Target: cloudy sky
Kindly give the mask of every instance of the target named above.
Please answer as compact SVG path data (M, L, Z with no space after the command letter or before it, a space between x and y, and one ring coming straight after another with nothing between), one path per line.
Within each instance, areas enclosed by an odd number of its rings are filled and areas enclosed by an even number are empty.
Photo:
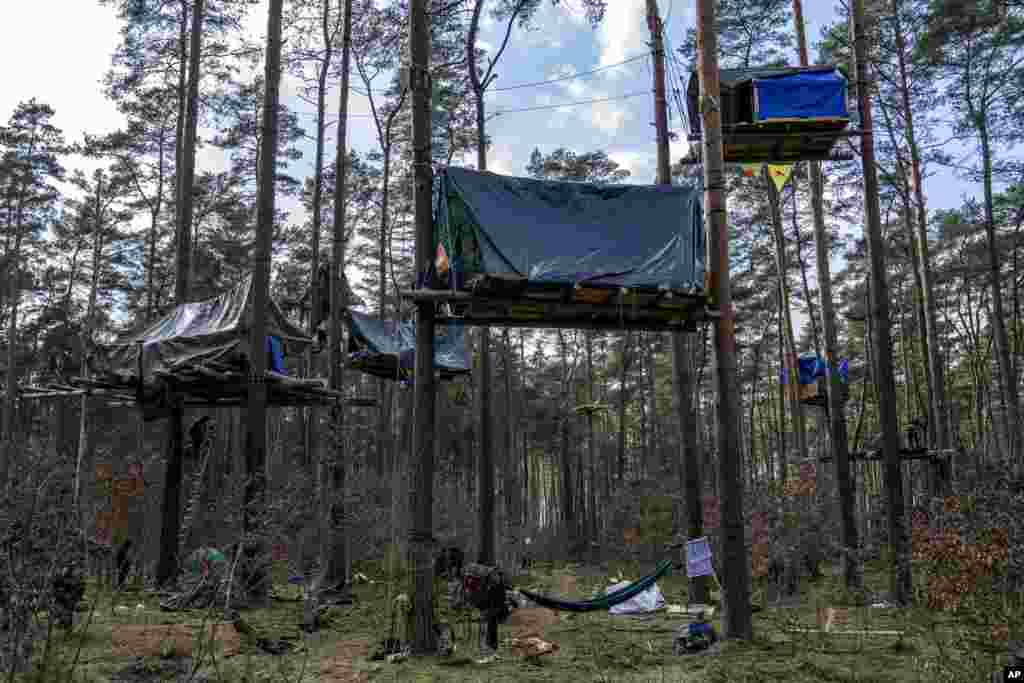
M516 31L499 65L495 92L489 94L488 112L505 112L489 123L494 143L488 157L490 171L521 175L534 147L548 153L561 145L580 152L602 149L632 173L632 182L647 183L654 181L655 155L650 60L639 59L620 66L611 66L644 54L648 37L644 14L645 0L610 0L606 21L595 31L569 2L556 9L545 3L532 32ZM119 41L118 23L111 8L100 7L95 0L36 0L7 3L4 9L5 29L0 46L0 63L5 65L0 100L0 120L5 120L18 102L35 96L56 109L56 122L72 141L86 132L100 133L117 128L122 120L100 91L99 82L109 64L109 56ZM940 208L957 206L964 195L978 190L947 171L930 180L926 187L930 206ZM660 0L670 48L677 47L695 18L691 0ZM374 147L374 134L366 97L353 93L349 145L360 151ZM805 3L810 39L814 40L835 15L827 1ZM249 23L254 39L264 34L266 2L256 6ZM612 67L584 77L531 87L507 88L606 67ZM500 27L487 23L481 37L483 47L500 43ZM200 167L213 168L223 164L215 151L208 149L201 154ZM311 172L311 152L293 169L298 175ZM673 143L673 160L686 152L687 142ZM291 105L310 113L311 108L292 96ZM673 114L672 128L683 137L680 119ZM602 102L579 102L619 98Z

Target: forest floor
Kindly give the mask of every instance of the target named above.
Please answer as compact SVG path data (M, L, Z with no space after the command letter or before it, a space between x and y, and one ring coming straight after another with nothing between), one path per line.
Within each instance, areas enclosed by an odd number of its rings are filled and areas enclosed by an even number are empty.
M803 585L799 603L789 608L769 607L753 614L755 637L750 643L723 642L714 654L673 656L673 635L687 618L662 611L646 617L612 616L605 612L574 615L537 608L518 609L500 631L502 642L496 662L477 663L477 624L449 612L440 597L436 620L452 625L458 649L449 658L412 658L392 663L369 659L391 629L389 606L399 589L385 581L357 584L354 605L332 608L328 626L315 635L304 635L299 628L301 604L281 597L265 609L246 610L242 615L261 637L289 641L294 649L287 655L271 656L241 638L229 624L215 624L209 612L160 612L157 596L130 591L114 595L91 588L85 599L93 606L70 636L56 636L44 645L48 671L38 680L137 683L156 681L245 682L271 681L343 683L378 681L454 682L515 681L671 681L708 683L742 681L887 682L946 680L932 664L990 644L989 651L974 657L978 681L997 669L997 652L1006 645L992 642L989 632L959 651L949 646L964 640L937 635L951 623L936 624L936 614L925 609L849 608L849 622L838 630L888 631L882 634L816 633L818 608L838 605L839 581L827 570L825 578ZM629 581L642 575L641 566L620 564L612 572L571 565L537 567L515 584L571 597L588 597L619 575ZM531 662L515 654L508 644L513 636L536 635L558 646L558 650ZM686 577L671 574L658 583L669 604L685 604ZM868 571L865 578L869 589L883 593L887 580L883 572ZM76 661L74 679L59 673ZM373 566L359 568L372 582ZM713 625L721 630L717 609ZM764 601L755 589L755 603Z

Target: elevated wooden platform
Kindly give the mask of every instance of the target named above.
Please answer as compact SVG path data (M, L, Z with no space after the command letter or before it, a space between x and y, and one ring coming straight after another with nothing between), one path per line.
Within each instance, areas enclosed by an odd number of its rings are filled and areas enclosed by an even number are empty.
M116 381L112 379L69 378L64 382L54 382L39 386L23 387L20 392L22 399L45 399L78 396L91 396L123 404L133 404L145 408L161 405L166 394L176 394L181 397L185 406L194 407L244 406L248 399L248 376L237 369L219 368L193 363L182 363L171 372L160 370L153 372L158 382L140 386L137 380ZM294 378L267 370L265 377L268 393L268 406L288 406L332 405L342 401L347 405L355 407L376 406L376 400L367 398L348 398L345 393L328 388L326 380Z
M863 131L846 129L849 119L824 119L820 120L779 121L722 126L724 163L756 163L789 164L805 161L851 161L858 158L851 153L834 150L838 141L845 138L862 136ZM691 147L697 153L681 162L687 165L701 164L702 160L700 156L701 145L697 144ZM695 143L702 142L702 135L689 135L688 140Z
M429 302L437 305L438 321L459 321L471 326L502 326L513 327L696 332L698 323L718 317L717 312L710 309L703 294L695 291L640 290L579 286L531 285L527 287L501 290L497 287L465 291L426 289L405 290L399 293L403 298L416 302Z

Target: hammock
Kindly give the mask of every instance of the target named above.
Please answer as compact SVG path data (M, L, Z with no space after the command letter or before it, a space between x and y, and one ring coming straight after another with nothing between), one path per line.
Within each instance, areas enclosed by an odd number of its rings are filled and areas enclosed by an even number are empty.
M649 589L654 583L672 568L673 564L672 560L663 560L657 567L654 572L619 590L594 599L582 601L572 601L562 600L537 594L524 590L518 591L525 597L543 607L560 611L583 612L606 610L616 605L627 601Z

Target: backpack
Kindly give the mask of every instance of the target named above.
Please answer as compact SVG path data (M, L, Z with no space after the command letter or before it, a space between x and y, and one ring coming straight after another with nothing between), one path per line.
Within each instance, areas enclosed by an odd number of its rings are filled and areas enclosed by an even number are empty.
M473 563L465 565L463 572L463 591L467 602L478 610L503 609L505 601L505 592L509 583L501 569L497 567Z

